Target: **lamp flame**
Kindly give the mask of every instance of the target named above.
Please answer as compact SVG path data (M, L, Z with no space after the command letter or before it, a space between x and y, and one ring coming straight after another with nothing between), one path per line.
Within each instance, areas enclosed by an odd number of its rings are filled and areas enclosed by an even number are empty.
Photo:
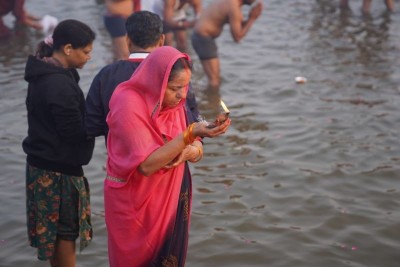
M220 100L220 104L223 109L225 113L229 113L230 112L226 105L225 104L222 100Z

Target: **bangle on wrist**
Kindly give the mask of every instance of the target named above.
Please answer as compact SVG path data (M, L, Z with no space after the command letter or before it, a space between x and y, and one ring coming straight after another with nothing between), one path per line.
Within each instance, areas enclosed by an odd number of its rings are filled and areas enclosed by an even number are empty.
M203 154L203 153L202 149L198 146L192 145L197 148L198 152L198 156L193 160L193 162L197 162L202 158Z
M195 123L193 123L188 126L188 127L183 133L183 140L185 145L188 145L193 143L196 137L194 136L193 132L193 128Z

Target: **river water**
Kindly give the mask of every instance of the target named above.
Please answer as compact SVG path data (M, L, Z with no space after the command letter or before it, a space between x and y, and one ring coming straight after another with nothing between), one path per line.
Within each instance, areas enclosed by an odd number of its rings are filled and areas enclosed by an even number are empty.
M219 91L210 92L205 87L206 81L197 57L191 50L195 67L193 81L200 109L206 118L212 118L217 99L221 96L231 110L232 126L225 136L205 141L205 159L192 166L194 196L187 266L196 267L208 266L339 267L343 266L366 267L400 267L400 142L400 1L395 1L397 11L387 15L383 1L374 1L370 16L362 16L359 9L360 1L351 1L352 12L344 13L336 8L338 2L330 0L265 1L263 14L240 44L234 43L227 27L218 41L221 63L222 86ZM0 181L0 267L44 266L48 264L36 260L36 251L28 246L25 224L25 155L20 147L27 130L25 100L27 83L23 80L25 60L44 36L30 29L18 28L11 39L0 42L0 162L2 173ZM95 74L111 60L110 39L102 23L103 2L99 1L76 0L62 1L29 0L25 6L36 15L50 14L60 19L75 18L87 23L98 33L92 59L81 71L81 87L86 93ZM106 155L103 139L98 138L93 158L85 170L91 186L94 233L93 243L78 256L78 266L108 266L102 188ZM297 75L307 77L307 83L297 85L294 80ZM14 18L6 16L5 22L11 26Z

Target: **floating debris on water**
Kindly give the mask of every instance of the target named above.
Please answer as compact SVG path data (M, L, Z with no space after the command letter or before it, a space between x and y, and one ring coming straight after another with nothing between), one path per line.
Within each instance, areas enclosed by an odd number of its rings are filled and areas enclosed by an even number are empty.
M302 84L307 82L307 79L304 77L299 76L295 78L295 82L299 84Z

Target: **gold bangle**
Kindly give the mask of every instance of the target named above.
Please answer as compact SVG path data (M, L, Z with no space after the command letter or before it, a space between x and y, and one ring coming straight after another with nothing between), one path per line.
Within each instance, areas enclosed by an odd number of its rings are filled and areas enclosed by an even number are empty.
M194 123L193 123L189 125L187 129L183 132L183 140L186 146L187 145L192 144L194 141L196 137L193 135L193 131Z
M194 137L193 132L194 123L192 123L192 124L188 126L188 127L183 133L183 137L185 145L188 145L193 143L195 139L195 135Z
M203 154L203 152L201 148L197 146L195 146L198 150L199 154L198 157L201 157Z
M193 142L195 138L193 134L194 123L193 123L189 125L189 133L190 143L194 143Z
M193 160L193 162L197 162L201 159L203 154L202 150L199 146L191 145L197 148L199 153L197 157Z

